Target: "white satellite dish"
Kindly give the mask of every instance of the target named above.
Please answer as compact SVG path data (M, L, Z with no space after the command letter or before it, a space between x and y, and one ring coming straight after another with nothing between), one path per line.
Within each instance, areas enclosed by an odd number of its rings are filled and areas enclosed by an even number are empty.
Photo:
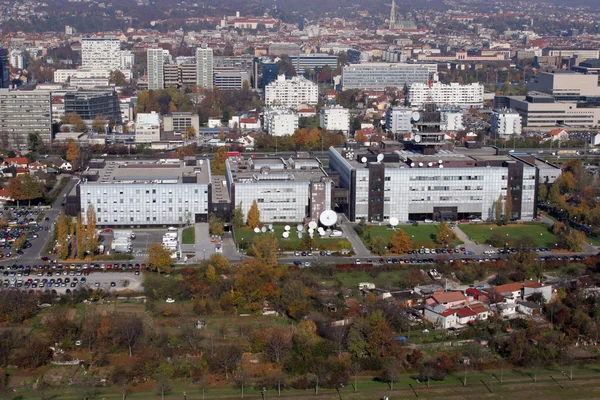
M419 167L423 167L423 163L421 162L419 162L418 165Z
M335 211L331 210L327 210L323 212L322 212L318 220L322 223L321 224L327 227L334 226L337 221L337 215Z
M309 228L314 230L315 229L316 229L318 225L316 221L310 221L308 227L309 225Z
M413 161L410 165L411 167L415 167L415 163Z
M268 227L269 230L273 230L273 225L271 224L269 224Z
M361 159L361 163L366 163L367 162L367 158L366 157L362 157Z
M303 227L300 223L298 226L297 224L297 230L298 232L302 232L303 231Z
M444 168L443 165L440 164L439 166L440 170L442 168Z
M382 154L378 154L377 157L377 162L382 162L384 158L384 155Z
M414 122L415 120L415 122L420 120L420 113L416 112L413 112L411 117Z
M259 233L260 231L261 230L257 227L255 227L254 230L255 233Z
M308 231L308 232L311 236L314 232L314 229L313 228L309 228Z
M432 167L433 165L432 161L431 163L430 161L428 164L429 167Z
M423 140L422 139L421 135L416 135L414 137L414 141L417 143L419 143Z
M318 232L321 237L326 235L326 232L324 231L320 231Z
M399 223L399 219L396 217L391 217L390 220L390 225L394 227L398 225Z
M297 235L298 239L302 239L303 234L301 233L303 232L298 232Z
M291 229L289 225L285 225L284 230L286 231L290 231L290 229Z
M443 160L439 159L441 160L438 160L438 164L443 164Z
M289 232L285 231L286 232L282 232L284 233L282 234L284 238L289 238Z
M267 229L264 225L261 229L262 234L263 233L266 233Z
M318 227L318 231L320 232L324 232L325 231L323 227Z

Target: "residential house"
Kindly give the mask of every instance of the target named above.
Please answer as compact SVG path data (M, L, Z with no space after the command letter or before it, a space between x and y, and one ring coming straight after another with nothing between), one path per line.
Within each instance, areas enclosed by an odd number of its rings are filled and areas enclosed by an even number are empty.
M451 327L457 327L459 319L457 313L457 311L452 309L448 310L441 306L437 306L435 307L426 307L424 311L424 318L433 323L435 328L447 329Z
M65 160L60 157L56 157L49 160L51 164L61 171L72 171L73 168L71 163Z
M522 297L523 284L514 282L516 283L511 283L503 285L499 285L492 288L495 293L501 295L506 298L512 299L513 302Z
M542 306L536 303L528 301L520 301L517 306L517 310L521 313L530 316L540 315L542 311Z
M543 296L545 301L548 302L552 301L553 290L552 286L548 284L531 281L525 281L523 285L523 299L527 299L531 295L535 293L541 293Z
M548 132L548 137L542 140L542 141L546 141L550 140L554 142L556 141L560 141L561 142L569 140L569 134L566 130L558 128Z
M7 167L11 166L16 167L27 168L28 164L28 161L26 157L15 157L13 158L5 158L2 164L3 167Z
M463 292L457 291L451 291L449 292L437 292L432 295L426 299L426 305L430 306L434 306L441 305L447 309L466 304L469 300L467 296L465 296Z
M42 163L37 161L28 165L29 171L32 172L47 172L48 167L47 166L45 163Z
M0 189L0 202L2 202L13 201L13 200L9 193L7 189Z

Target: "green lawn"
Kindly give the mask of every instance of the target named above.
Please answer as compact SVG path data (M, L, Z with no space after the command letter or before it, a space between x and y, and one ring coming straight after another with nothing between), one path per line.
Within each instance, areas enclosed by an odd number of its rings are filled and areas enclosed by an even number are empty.
M375 276L368 272L358 271L337 273L336 276L343 286L352 289L357 289L360 282L370 282L375 284L379 288L398 288L400 279L409 272L406 270L394 270L396 271L380 272Z
M282 237L285 225L273 225L275 236L279 242L281 247L287 249L296 249L300 245L301 241L298 237L296 228L298 224L290 224L291 228L289 238L286 239ZM323 248L333 249L336 247L350 249L352 248L348 240L344 238L338 238L320 237L316 231L314 237L315 241L315 245L317 249L321 246ZM255 235L262 235L262 233L255 233L251 228L244 227L235 230L235 237L238 244L245 243L251 243ZM305 231L303 231L303 237L309 234Z
M395 228L398 229L402 229L408 234L412 241L414 248L427 247L427 248L438 247L435 243L435 237L438 232L437 224L419 224L418 226L408 225L400 225ZM369 226L370 237L373 238L379 236L384 238L389 242L391 237L395 231L387 226ZM462 243L459 239L455 239L452 243L453 246ZM366 247L370 247L370 243L365 243Z
M195 244L195 227L193 226L189 226L191 227L184 228L182 234L182 244Z
M526 223L522 224L512 224L503 226L499 226L495 224L461 224L460 229L471 238L480 244L484 244L491 235L498 232L506 236L508 241L516 241L521 237L527 236L533 239L537 247L543 247L554 248L558 240L556 236L548 230L548 226L541 223Z

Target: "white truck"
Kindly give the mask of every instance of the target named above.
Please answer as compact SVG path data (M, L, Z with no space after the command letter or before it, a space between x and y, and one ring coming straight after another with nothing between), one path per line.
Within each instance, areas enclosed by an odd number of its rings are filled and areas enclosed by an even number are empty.
M135 234L133 231L129 230L114 230L113 232L114 238L115 240L121 238L135 239Z
M111 244L111 248L114 252L121 253L128 253L132 251L132 248L131 243L129 238L124 237L113 240Z
M330 233L329 237L342 237L343 235L342 231L337 230L333 230L331 234Z
M163 240L165 240L165 238L177 239L178 235L177 232L168 232L163 235Z

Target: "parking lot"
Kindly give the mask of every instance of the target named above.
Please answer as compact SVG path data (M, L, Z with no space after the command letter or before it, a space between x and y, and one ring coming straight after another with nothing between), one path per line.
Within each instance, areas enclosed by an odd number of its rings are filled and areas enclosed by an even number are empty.
M0 228L0 263L9 262L14 259L36 259L39 252L43 246L44 239L47 235L51 225L51 222L45 218L39 218L42 211L37 209L31 210L20 209L12 207L0 210L0 218L5 220L8 225ZM20 249L15 248L14 243L19 237L25 237L26 239L21 245ZM38 224L37 219L41 219Z
M133 231L135 234L135 239L130 240L133 250L131 254L139 259L147 256L147 249L151 243L162 243L163 235L169 231L165 228L159 229L123 229ZM110 251L110 255L114 253L111 249L111 244L114 238L114 234L112 229L104 229L100 234L103 239L102 245L104 244L106 251ZM181 233L179 229L178 236L179 234L178 240L181 241Z

